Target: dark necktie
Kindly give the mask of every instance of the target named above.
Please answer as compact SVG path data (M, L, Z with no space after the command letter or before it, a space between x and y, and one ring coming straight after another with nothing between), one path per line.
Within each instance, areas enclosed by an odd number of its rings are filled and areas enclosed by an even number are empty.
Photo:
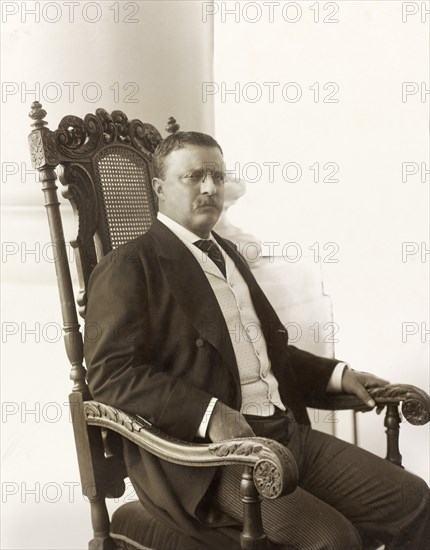
M196 246L201 250L206 253L219 269L226 278L226 268L224 259L221 252L216 244L211 240L205 239L207 240L199 240L193 243Z

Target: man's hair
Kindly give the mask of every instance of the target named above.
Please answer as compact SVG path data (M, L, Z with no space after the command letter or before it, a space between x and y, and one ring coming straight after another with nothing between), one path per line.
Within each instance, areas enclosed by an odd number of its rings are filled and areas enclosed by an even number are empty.
M181 131L170 135L161 142L157 147L154 153L153 161L154 177L165 178L165 160L171 152L181 149L189 145L207 147L216 147L223 154L222 148L221 147L214 138L209 135L194 131L186 132Z

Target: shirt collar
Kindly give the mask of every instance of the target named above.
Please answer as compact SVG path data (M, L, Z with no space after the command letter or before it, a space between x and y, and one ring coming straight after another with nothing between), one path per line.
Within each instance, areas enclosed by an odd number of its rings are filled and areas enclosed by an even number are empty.
M164 214L158 211L157 215L157 219L169 228L175 235L181 239L193 244L198 241L202 239L181 225ZM212 234L210 232L208 239L214 241Z

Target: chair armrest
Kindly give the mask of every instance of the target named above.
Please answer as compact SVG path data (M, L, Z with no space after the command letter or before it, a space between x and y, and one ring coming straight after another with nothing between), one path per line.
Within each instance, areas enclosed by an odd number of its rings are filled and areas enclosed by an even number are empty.
M290 451L278 442L269 439L257 437L232 439L217 443L203 444L194 444L176 439L164 433L139 416L130 414L110 406L92 400L83 402L85 420L88 425L97 426L115 431L140 447L164 460L185 466L204 467L224 466L228 465L239 464L253 468L253 480L260 495L264 498L275 499L294 491L298 482L298 469L294 458Z
M396 384L390 384L390 385L367 389L369 393L373 398L379 408L388 405L397 405L402 403L402 414L408 422L414 425L423 425L430 421L430 398L428 394L422 390L412 385ZM371 410L357 396L346 394L327 393L315 399L308 400L307 406L318 409L335 410L341 410L352 409L356 411L367 411Z

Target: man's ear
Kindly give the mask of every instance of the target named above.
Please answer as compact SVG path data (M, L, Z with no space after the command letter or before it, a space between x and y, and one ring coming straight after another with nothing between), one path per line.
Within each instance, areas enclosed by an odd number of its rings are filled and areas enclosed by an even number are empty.
M160 178L154 177L152 181L152 185L153 189L159 200L163 200L164 189L163 188L164 181Z

